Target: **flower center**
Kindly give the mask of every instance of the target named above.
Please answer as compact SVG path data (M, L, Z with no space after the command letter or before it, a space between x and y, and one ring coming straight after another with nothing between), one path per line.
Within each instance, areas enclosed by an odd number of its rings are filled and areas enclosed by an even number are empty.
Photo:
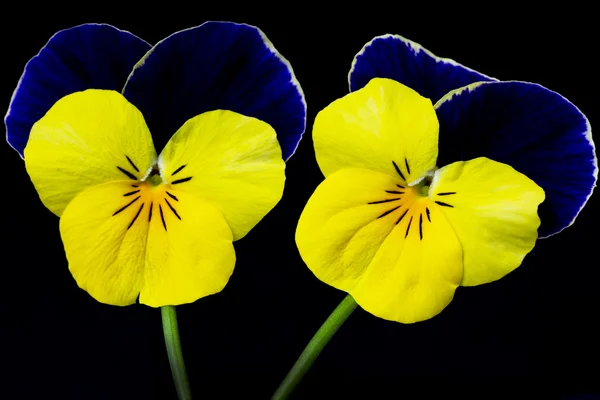
M414 186L418 194L422 197L429 197L429 193L431 182L432 184L433 177L429 175L427 175L418 184Z
M160 175L160 171L157 165L154 165L149 175L146 179L148 183L152 186L157 186L163 183Z

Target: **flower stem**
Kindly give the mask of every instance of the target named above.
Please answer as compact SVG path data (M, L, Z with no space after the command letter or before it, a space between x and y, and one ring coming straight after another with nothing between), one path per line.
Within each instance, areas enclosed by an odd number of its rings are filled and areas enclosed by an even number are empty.
M191 400L191 393L184 363L178 328L176 311L174 306L163 306L161 309L163 330L169 361L179 400Z
M333 336L358 305L349 293L332 313L312 338L300 356L271 399L272 400L282 400L287 399L312 365L317 357Z

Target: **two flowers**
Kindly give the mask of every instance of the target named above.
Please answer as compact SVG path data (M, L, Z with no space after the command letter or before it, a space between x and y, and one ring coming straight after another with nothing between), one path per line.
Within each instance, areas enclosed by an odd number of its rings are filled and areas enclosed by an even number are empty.
M172 35L152 48L134 36L104 25L86 25L58 33L27 67L6 119L9 143L25 155L26 167L45 205L61 217L61 231L70 269L79 285L101 302L123 305L137 301L154 306L182 304L223 289L236 261L231 242L244 236L280 199L284 181L284 161L293 153L305 128L305 103L291 68L259 30L245 25L210 23ZM458 285L473 285L496 280L518 266L539 236L549 236L571 224L591 193L598 173L588 121L573 105L559 95L537 85L520 82L500 82L447 60L438 58L408 40L392 35L375 38L356 56L350 75L350 94L332 104L316 116L313 132L317 161L326 178L313 195L299 221L296 240L303 259L320 279L351 294L364 309L378 316L406 323L431 318L447 305Z

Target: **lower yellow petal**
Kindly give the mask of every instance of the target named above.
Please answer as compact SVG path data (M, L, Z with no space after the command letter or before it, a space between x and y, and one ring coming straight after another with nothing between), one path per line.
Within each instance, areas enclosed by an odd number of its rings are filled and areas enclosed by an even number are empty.
M210 204L184 192L162 185L154 186L146 182L117 181L94 186L82 192L69 203L60 221L60 229L70 270L78 285L98 301L114 305L126 305L134 303L139 296L139 302L155 307L188 303L222 290L231 275L235 262L231 231L222 215Z
M429 200L420 196L417 188L408 187L401 181L386 174L358 169L343 169L327 177L309 200L300 218L296 233L296 241L303 260L318 278L330 285L350 293L361 307L379 317L406 323L427 319L439 313L451 300L455 290L462 278L462 252L458 240L442 214L430 207Z
M281 199L285 181L285 166L275 131L265 122L230 111L217 110L204 113L188 120L174 135L159 156L159 165L163 181L175 186L179 189L205 199L216 207L226 218L236 241L247 234Z
M507 165L483 157L465 162L457 162L442 168L436 172L430 190L430 196L447 218L460 240L464 253L464 269L463 286L472 286L494 281L501 278L519 266L525 256L534 247L540 222L537 212L538 207L544 200L544 191L530 179Z
M232 242L232 233L226 221L220 212L209 203L183 191L170 188L166 196L155 196L154 209L149 231L146 267L144 274L144 284L140 296L140 303L154 307L190 303L202 297L219 292L224 288L232 273L235 263L235 254Z

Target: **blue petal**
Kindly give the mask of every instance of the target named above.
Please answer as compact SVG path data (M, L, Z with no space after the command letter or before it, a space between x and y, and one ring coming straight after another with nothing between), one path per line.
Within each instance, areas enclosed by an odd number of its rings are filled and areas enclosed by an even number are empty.
M467 160L482 156L510 165L533 180L546 191L546 199L539 208L541 223L538 233L540 237L550 236L571 225L591 194L595 185L598 170L595 149L588 120L575 106L562 96L536 84L521 82L489 82L474 84L451 93L436 105L440 128L438 167L460 160Z
M135 68L124 89L124 95L141 110L152 133L155 145L159 151L183 123L189 119L204 112L217 109L226 109L265 121L276 130L285 160L289 158L297 147L306 126L306 107L302 91L289 64L275 49L271 43L260 30L252 26L227 22L208 22L197 27L178 32L157 44Z
M57 100L71 93L92 88L121 91L133 67L148 50L151 46L131 33L119 30L109 25L101 24L85 24L57 32L48 42L27 64L12 98L5 120L8 142L22 156L33 124L43 116Z
M434 103L450 91L478 81L495 81L496 79L487 76L461 65L450 59L440 58L425 49L419 44L397 35L388 34L376 37L364 46L360 52L355 56L349 76L350 91L355 91L363 87L372 79L377 77L393 79L411 88Z

